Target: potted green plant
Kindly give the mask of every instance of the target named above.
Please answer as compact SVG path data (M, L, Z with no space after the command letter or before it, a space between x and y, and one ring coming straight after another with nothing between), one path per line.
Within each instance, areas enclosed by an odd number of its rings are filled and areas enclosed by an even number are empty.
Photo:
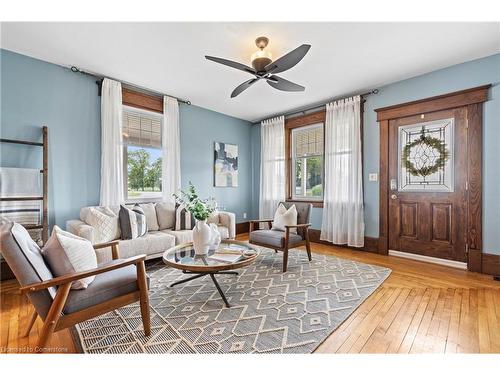
M217 207L217 203L212 197L205 199L200 199L194 185L190 181L187 191L180 190L178 193L173 194L177 203L183 206L195 218L196 222L195 226L193 229L193 245L196 255L207 255L211 243L212 235L211 229L207 224L207 220Z

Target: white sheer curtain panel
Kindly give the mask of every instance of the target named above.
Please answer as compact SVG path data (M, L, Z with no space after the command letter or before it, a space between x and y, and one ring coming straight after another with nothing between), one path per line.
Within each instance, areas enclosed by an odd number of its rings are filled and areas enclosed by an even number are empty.
M325 128L325 177L324 202L321 234L320 239L337 244L345 244L356 247L364 247L364 221L361 146L361 122L360 95L327 104Z
M261 122L261 157L259 214L260 219L273 219L278 203L285 200L285 147L284 116L280 116L272 119L266 120Z
M100 205L118 205L124 203L124 193L123 158L122 125L122 92L121 83L105 78L102 83L101 100L101 175L100 198Z
M166 96L164 96L163 115L162 144L162 199L166 202L175 202L172 194L177 192L181 187L180 154L180 139L179 116L179 107L177 99Z

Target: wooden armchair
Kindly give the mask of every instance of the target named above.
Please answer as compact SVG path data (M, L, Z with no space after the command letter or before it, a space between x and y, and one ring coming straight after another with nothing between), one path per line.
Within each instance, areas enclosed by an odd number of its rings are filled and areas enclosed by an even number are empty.
M289 249L305 245L307 252L309 261L312 260L309 237L310 217L310 213L312 209L312 205L308 203L298 202L281 202L287 209L295 203L297 210L297 225L290 226L286 226L284 232L271 229L273 221L272 219L258 220L251 220L249 230L249 243L274 249L276 252L283 251L283 272L287 272L288 258L288 253ZM268 223L268 229L255 229L255 224ZM291 229L296 229L298 233L293 233Z
M113 261L99 265L94 269L70 274L58 277L53 277L49 269L45 264L39 248L31 238L25 228L15 223L9 223L0 226L0 241L2 254L21 285L20 292L25 293L35 307L25 331L23 335L28 336L38 316L43 320L44 324L39 336L37 347L43 350L53 333L123 306L139 301L144 331L145 335L151 335L148 289L148 280L145 270L145 254L125 259L119 259L118 241L96 245L95 249L111 247ZM85 289L77 290L71 289L72 282L96 274L95 280Z

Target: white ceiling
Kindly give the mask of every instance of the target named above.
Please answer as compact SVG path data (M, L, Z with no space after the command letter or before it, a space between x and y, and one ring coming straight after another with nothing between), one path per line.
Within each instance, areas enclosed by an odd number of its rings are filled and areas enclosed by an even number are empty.
M500 52L500 23L240 23L145 23L2 23L1 47L16 52L61 65L75 65L81 69L99 73L155 90L190 100L193 104L247 120L253 121L296 108L345 95L361 92L438 69ZM255 51L254 39L262 34L270 38L269 49L275 59L304 43L312 44L311 50L297 66L278 75L307 87L305 92L284 92L273 89L262 80L232 100L229 95L235 87L251 77L246 73L205 60L205 54L221 57L249 64L250 54Z

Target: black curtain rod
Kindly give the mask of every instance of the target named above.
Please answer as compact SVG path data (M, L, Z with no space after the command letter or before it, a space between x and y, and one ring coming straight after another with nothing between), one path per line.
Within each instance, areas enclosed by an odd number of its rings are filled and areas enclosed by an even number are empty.
M361 94L357 94L348 96L331 99L327 101L297 109L292 111L267 117L253 123L253 125L261 124L261 121L279 116L287 117L300 114L304 114L309 111L312 111L316 109L320 109L326 106L326 104L345 98L354 96L358 95L361 97L365 97L372 94L378 94L380 90L376 89Z
M95 77L99 79L96 83L99 87L99 91L100 90L103 78L106 78L121 82L124 86L132 88L144 93L150 93L154 94L158 96L163 96L165 95L177 99L178 102L186 104L191 106L191 102L189 100L183 99L167 94L166 94L146 88L124 81L111 77L107 76L103 76L99 74L83 71L75 66L71 66L69 69L74 73L79 73Z

